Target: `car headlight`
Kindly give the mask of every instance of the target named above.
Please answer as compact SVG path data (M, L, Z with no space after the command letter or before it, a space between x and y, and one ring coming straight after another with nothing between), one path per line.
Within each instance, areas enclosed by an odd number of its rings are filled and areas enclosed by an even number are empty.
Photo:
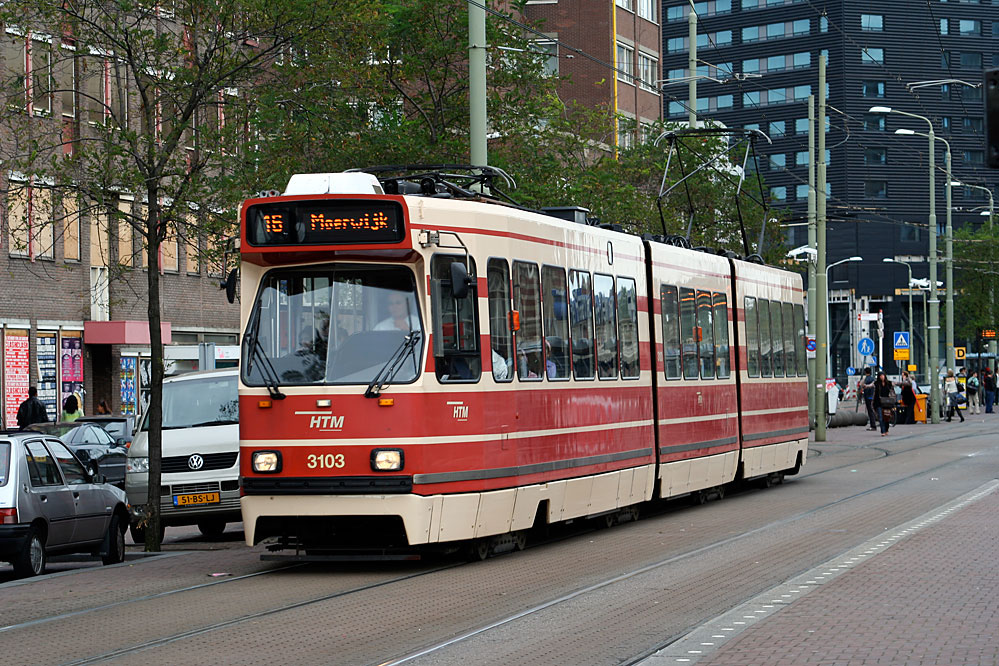
M149 469L149 457L128 457L126 460L126 469L127 473L146 473Z
M373 449L371 453L371 468L375 471L399 471L403 469L404 463L403 451L400 449Z
M276 473L281 471L281 455L279 451L256 451L252 453L252 470L259 473Z

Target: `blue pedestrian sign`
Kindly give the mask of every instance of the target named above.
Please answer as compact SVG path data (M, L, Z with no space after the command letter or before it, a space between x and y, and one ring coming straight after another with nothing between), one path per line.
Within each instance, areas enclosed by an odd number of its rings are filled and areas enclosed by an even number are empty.
M856 370L855 368L851 366L852 367L848 367L846 371L848 376L852 376L856 374Z
M894 342L894 349L904 349L906 350L910 348L909 332L895 332L893 336Z
M859 353L864 356L868 356L873 354L875 349L875 343L871 338L865 337L859 340L857 347Z

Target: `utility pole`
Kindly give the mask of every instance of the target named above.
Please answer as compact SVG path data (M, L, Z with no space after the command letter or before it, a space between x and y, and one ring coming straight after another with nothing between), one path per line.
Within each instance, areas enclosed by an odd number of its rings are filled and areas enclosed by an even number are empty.
M487 118L486 81L486 14L484 6L477 2L470 2L468 6L469 48L469 97L470 129L470 163L476 166L487 166L487 142L486 138Z
M930 421L935 424L940 422L940 380L938 374L939 332L939 302L937 294L937 226L935 207L936 203L935 180L935 132L930 121L929 138L929 195L930 199L929 224L929 288L930 324L929 329L930 363L931 367L927 369L927 377L931 387L930 398Z
M824 54L819 55L818 85L819 93L817 126L818 130L816 232L816 265L815 269L816 287L816 334L818 343L815 364L816 419L815 442L826 442L826 414L827 410L825 384L828 370L826 361L828 347L827 322L828 312L826 258L826 165L825 157L826 109L825 87L826 69L826 59Z
M688 84L688 125L692 129L697 127L697 17L694 7L693 2L689 2L688 25L688 40L689 44L688 53L688 73L690 78Z
M810 95L808 99L808 152L809 156L808 177L808 247L816 251L816 206L815 141L814 133L815 121L815 104L814 95ZM816 267L814 258L810 257L807 263L808 272L807 317L809 333L809 337L814 337L816 330ZM817 381L815 357L807 360L807 375L809 379L809 415L812 423L817 423L818 404L816 401L817 393L814 389Z
M957 374L954 346L954 303L953 280L953 238L952 215L952 173L951 150L948 142L945 157L945 161L947 185L945 193L946 209L945 248L945 259L946 321L945 326L947 367L953 369Z

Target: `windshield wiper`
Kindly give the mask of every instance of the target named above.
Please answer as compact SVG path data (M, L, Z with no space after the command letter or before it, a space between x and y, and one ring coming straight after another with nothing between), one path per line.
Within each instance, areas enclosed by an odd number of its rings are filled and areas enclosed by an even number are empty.
M286 396L280 390L279 382L280 378L261 346L259 340L260 314L261 310L258 306L254 312L254 318L250 330L250 338L248 345L250 352L247 362L247 377L252 371L254 357L260 361L259 371L271 398L275 400L283 400Z
M378 397L382 389L389 385L392 380L401 368L408 352L413 355L415 366L415 348L422 336L421 332L411 329L399 346L369 384L364 394L366 398Z

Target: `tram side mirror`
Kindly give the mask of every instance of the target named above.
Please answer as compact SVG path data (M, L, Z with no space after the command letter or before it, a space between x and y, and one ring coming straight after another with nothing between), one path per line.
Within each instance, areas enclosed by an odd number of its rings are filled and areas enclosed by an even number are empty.
M229 274L228 276L221 286L225 291L227 299L229 303L234 303L238 281L238 269L234 268Z
M466 266L457 260L450 263L450 278L453 296L457 299L462 299L467 298L472 279L467 272Z

